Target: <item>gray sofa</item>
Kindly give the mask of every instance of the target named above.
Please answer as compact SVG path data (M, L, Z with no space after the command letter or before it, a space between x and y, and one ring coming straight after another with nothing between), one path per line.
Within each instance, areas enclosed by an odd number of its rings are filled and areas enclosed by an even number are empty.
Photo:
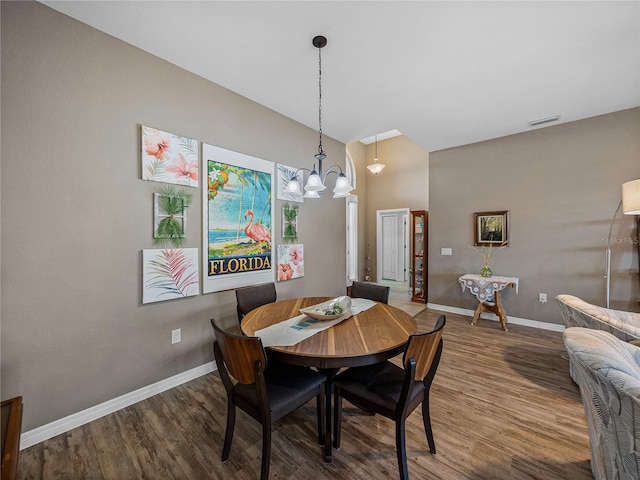
M640 340L640 313L629 312L610 309L590 304L577 297L570 295L563 294L556 297L562 313L565 327L583 327L587 328L607 331L622 340L628 342L636 340Z
M605 331L573 327L564 330L563 338L580 391L585 410L591 450L591 467L595 480L634 479L640 478L640 388L640 347L624 342Z

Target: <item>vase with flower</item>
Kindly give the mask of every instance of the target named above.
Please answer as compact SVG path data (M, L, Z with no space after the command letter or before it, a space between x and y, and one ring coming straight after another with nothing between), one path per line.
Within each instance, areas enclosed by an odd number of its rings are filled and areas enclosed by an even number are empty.
M480 275L487 278L492 276L493 273L489 265L496 251L492 251L493 244L491 242L488 247L483 245L480 251L482 255L483 259L483 266L480 270ZM498 250L506 246L506 242L499 245Z

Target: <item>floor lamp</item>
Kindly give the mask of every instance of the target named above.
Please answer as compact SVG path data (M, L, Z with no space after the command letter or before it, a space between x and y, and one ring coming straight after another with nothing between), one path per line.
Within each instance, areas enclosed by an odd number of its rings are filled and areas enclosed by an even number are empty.
M611 278L611 236L614 223L618 213L622 209L623 213L629 215L640 215L640 179L632 181L622 184L622 199L615 212L611 223L607 242L606 257L606 308L610 308Z

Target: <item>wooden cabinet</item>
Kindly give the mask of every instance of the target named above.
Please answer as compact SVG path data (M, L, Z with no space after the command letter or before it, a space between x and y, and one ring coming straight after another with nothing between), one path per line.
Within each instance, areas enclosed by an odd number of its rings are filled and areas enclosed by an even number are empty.
M427 303L427 266L428 212L421 210L410 211L411 215L411 268L410 272L411 296L412 301Z

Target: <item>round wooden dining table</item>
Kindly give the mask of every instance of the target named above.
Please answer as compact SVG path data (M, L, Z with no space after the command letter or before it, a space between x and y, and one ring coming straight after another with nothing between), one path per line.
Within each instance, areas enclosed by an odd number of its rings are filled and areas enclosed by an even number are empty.
M337 324L291 346L268 346L269 357L283 362L316 368L327 376L326 389L326 425L324 451L324 460L330 463L332 459L331 440L331 402L332 380L341 368L367 365L381 362L402 353L410 335L417 333L417 323L411 315L393 306L376 302L373 306L344 320ZM333 297L309 297L280 301L264 305L248 313L241 322L241 328L246 335L254 336L257 331L299 315L299 309L318 304L331 299Z

